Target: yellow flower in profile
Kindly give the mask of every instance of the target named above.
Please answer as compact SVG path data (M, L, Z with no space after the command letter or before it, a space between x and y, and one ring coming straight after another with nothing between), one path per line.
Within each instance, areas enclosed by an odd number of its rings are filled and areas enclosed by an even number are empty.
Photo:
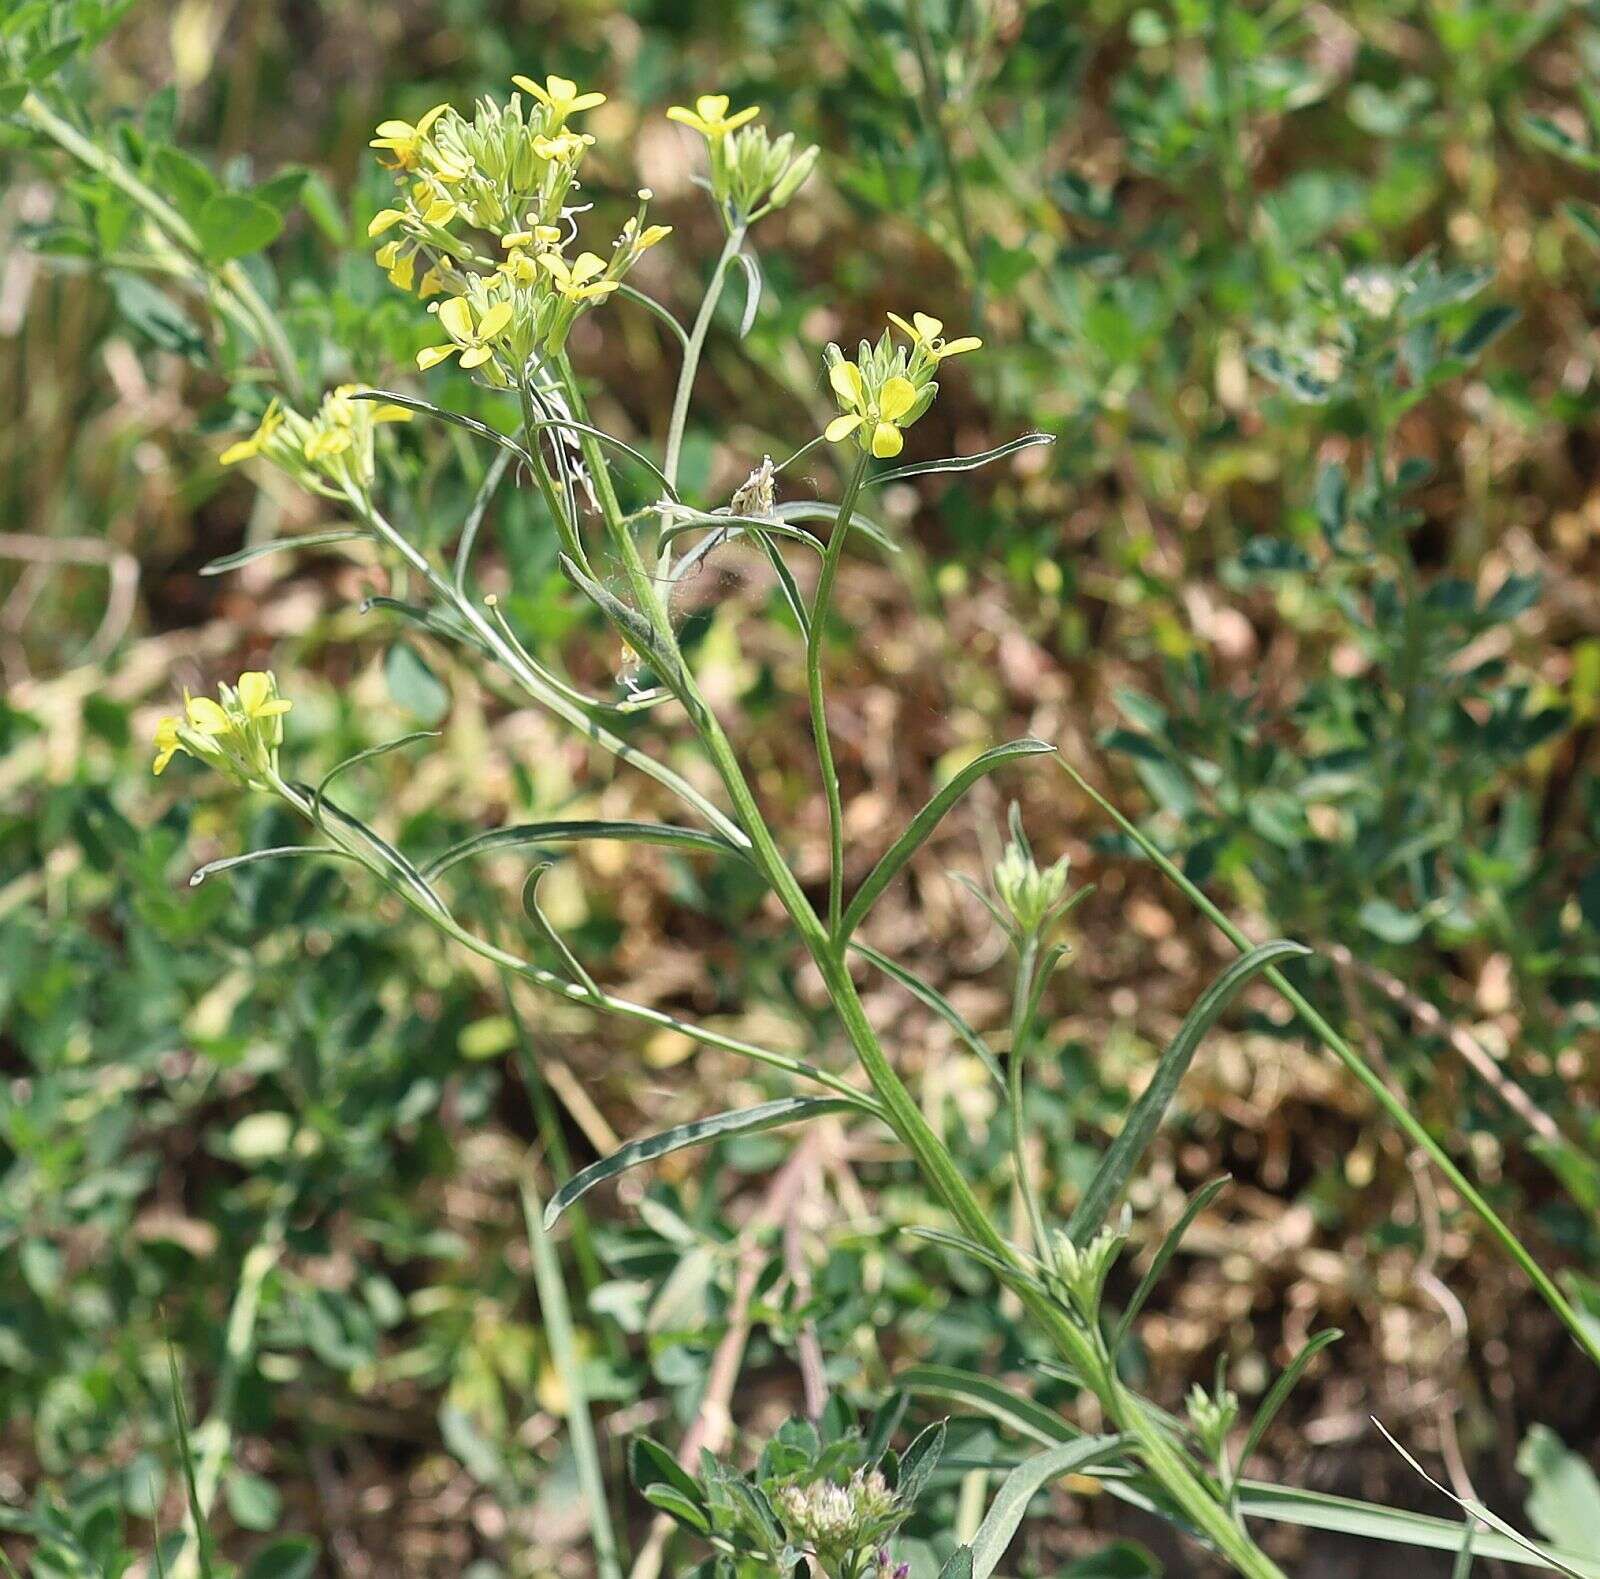
M698 96L693 110L680 106L672 106L666 112L667 118L698 131L710 141L718 141L732 131L759 115L760 108L753 106L739 111L730 116L728 112L730 100L727 95L706 94Z
M981 348L983 341L975 336L967 336L946 342L940 338L943 328L943 321L921 312L915 312L910 323L894 312L888 312L888 319L911 339L916 347L925 353L936 363L948 357L972 351Z
M274 398L265 409L256 429L249 438L236 442L223 451L219 459L221 464L226 466L259 456L266 445L284 423L283 411L279 402Z
M207 763L240 783L257 783L277 773L277 752L283 737L282 717L292 705L278 694L275 677L269 670L242 673L236 685L219 684L217 699L185 693L183 716L161 718L155 732L156 756L152 765L154 774L161 775L179 751Z
M556 252L540 253L538 262L552 275L557 292L568 301L579 302L598 300L616 290L619 282L602 278L606 265L598 255L586 251L570 263Z
M829 442L838 442L863 429L864 447L876 458L891 458L903 448L903 437L898 423L917 404L917 388L905 377L896 375L887 379L874 397L869 396L859 367L853 362L841 360L832 364L829 370L830 383L845 412L827 425L825 436Z
M388 151L394 158L389 168L408 170L417 168L424 150L428 132L434 123L450 106L442 102L428 111L414 124L395 119L382 122L376 128L378 135L369 141L369 146Z
M563 122L569 115L596 107L607 101L604 93L593 91L580 93L575 82L557 75L548 76L543 86L527 76L518 74L512 77L512 81L551 111L557 124Z
M425 348L417 354L418 365L425 371L458 354L462 368L473 369L489 361L493 354L493 343L505 330L513 318L513 305L506 301L496 303L475 317L471 304L463 297L453 297L438 306L437 313L441 325L451 337L450 343Z
M152 768L154 775L159 776L163 773L176 753L183 748L178 733L179 719L169 716L161 719L158 723L155 734L156 755Z

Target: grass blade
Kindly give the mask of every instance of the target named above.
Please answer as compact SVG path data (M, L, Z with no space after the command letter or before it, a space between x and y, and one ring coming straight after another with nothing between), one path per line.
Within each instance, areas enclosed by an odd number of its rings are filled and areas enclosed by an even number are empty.
M1277 1379L1256 1411L1237 1461L1238 1467L1243 1468L1257 1449L1272 1421L1313 1359L1324 1349L1341 1338L1343 1334L1339 1329L1329 1328L1315 1334L1307 1341Z
M1179 1218L1162 1242L1117 1325L1112 1342L1112 1352L1119 1349L1128 1331L1178 1249L1189 1228L1198 1216L1232 1179L1228 1174L1209 1182L1192 1196Z

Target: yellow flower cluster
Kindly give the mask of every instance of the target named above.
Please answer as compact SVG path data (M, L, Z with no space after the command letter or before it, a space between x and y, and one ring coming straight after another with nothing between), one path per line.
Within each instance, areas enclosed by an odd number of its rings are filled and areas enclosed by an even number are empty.
M375 431L378 425L410 421L412 413L400 406L357 398L365 386L351 384L339 386L324 397L317 411L308 419L274 399L267 407L252 435L225 448L219 459L224 466L255 458L265 458L318 491L337 494L347 484L365 490L375 476Z
M817 162L819 150L814 144L797 152L792 132L771 140L764 127L750 125L761 112L753 106L730 113L730 98L725 94L699 95L693 107L673 106L666 111L667 118L700 133L708 143L712 192L729 225L746 226L786 205L803 185Z
M498 387L510 387L530 357L559 353L576 316L612 294L641 254L669 234L667 227L644 224L643 205L614 243L608 258L586 249L567 255L576 230L572 197L580 161L595 139L571 126L572 118L601 105L606 98L556 74L536 80L520 74L512 79L520 91L504 105L490 98L479 99L469 118L448 105L435 106L414 123L391 119L380 124L371 143L397 178L398 200L372 217L368 235L386 238L375 256L397 286L430 299L446 339L418 354L424 370L452 358Z
M831 442L840 442L854 435L863 450L878 458L889 458L901 453L904 431L926 411L939 390L934 375L943 359L979 348L982 341L971 336L945 341L942 321L917 311L909 322L896 313L889 313L890 322L908 338L910 345L896 345L886 329L875 346L863 340L856 361L849 360L835 343L824 352L829 381L842 412L828 424L824 436Z
M283 739L282 717L291 709L291 703L280 696L272 672L254 671L241 674L236 686L219 685L218 700L186 693L183 715L162 718L156 728L153 773L161 775L179 751L202 761L239 783L258 787L278 774L278 751Z

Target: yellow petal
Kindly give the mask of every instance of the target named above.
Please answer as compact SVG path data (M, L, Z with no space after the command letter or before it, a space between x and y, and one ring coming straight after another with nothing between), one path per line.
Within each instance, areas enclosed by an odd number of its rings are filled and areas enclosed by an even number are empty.
M249 671L240 675L237 688L241 705L247 714L255 715L272 696L274 685L270 675L260 671Z
M728 95L701 95L696 98L696 110L699 116L709 122L719 121L727 111L730 101Z
M513 304L508 301L501 301L488 309L480 320L477 333L480 340L489 341L497 337L511 321L514 311Z
M861 425L863 419L857 414L846 414L833 419L826 428L824 436L830 442L838 442L847 437Z
M549 75L546 80L547 90L550 98L558 103L569 101L576 95L576 82L557 75Z
M511 80L517 86L530 94L541 103L548 105L550 101L549 96L544 87L531 78L521 74L514 74Z
M880 458L890 458L899 453L903 446L903 437L900 430L891 423L881 421L875 428L872 436L871 449L874 456Z
M376 407L373 416L374 423L403 423L412 421L413 411L389 402Z
M672 106L665 113L667 119L690 127L704 134L709 135L707 123L693 111L683 106Z
M598 106L606 101L606 94L596 91L591 91L578 96L572 102L569 107L569 113L576 113Z
M951 341L940 348L939 355L940 360L948 357L965 353L981 348L983 343L980 338L973 336L967 336Z
M722 127L723 131L731 131L753 119L761 113L759 106L751 106L727 118Z
M916 335L925 340L930 341L936 339L942 331L943 325L942 321L922 312L917 312L913 314Z
M163 747L158 753L152 765L152 771L155 776L161 776L177 751L177 746Z
M375 237L381 234L405 218L404 211L393 208L385 208L375 214L368 227L368 237Z
M473 332L473 321L470 306L464 298L454 296L439 306L438 315L440 323L453 338L460 340L470 340Z
M225 449L219 458L220 465L230 466L259 455L259 443L254 437L236 442Z
M448 102L441 102L433 107L424 114L416 124L415 132L419 138L425 135L434 123L449 107Z
M885 382L879 396L879 414L886 421L892 423L904 415L916 403L917 391L907 378L895 376Z
M469 348L461 353L460 364L462 368L467 369L475 368L490 360L493 353L490 348L483 346Z
M192 697L187 699L186 708L189 725L207 734L225 734L231 727L228 715L216 701L206 697Z
M842 402L853 405L860 403L863 396L862 383L859 369L854 363L840 360L829 367L829 381L835 393Z
M914 339L918 336L916 329L902 317L893 311L888 311L887 316L890 322L909 337Z
M571 278L576 283L583 283L604 272L605 265L603 260L593 252L585 251L574 262L571 269Z
M398 120L385 120L376 127L378 138L396 141L409 141L415 136L417 129L409 123Z
M428 370L456 354L460 348L453 343L448 345L427 347L418 352L416 360L420 369Z

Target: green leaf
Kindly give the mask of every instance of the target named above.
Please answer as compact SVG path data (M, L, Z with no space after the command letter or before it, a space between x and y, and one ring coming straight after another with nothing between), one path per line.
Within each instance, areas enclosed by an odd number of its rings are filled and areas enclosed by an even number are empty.
M1052 1481L1087 1468L1123 1450L1127 1439L1120 1436L1098 1436L1067 1443L1025 1461L1007 1476L972 1541L973 1579L989 1579L1005 1554L1034 1496Z
M1000 1088L1005 1090L1005 1078L997 1059L976 1031L945 996L912 972L872 947L857 940L850 943L851 949L914 995L920 1001L946 1021L964 1045L984 1066Z
M151 158L152 183L162 195L166 197L191 226L195 226L207 203L220 192L213 174L200 162L181 150L170 146L163 146L155 150Z
M893 1380L896 1389L911 1394L964 1404L1003 1424L1019 1434L1050 1447L1080 1439L1082 1435L1057 1414L994 1379L955 1367L928 1364L912 1366L896 1374Z
M1049 445L1055 442L1054 436L1041 432L1032 432L985 451L966 456L958 456L908 464L869 476L863 486L870 487L929 473L957 473L975 470L1022 450L1040 445Z
M371 540L371 533L359 528L346 528L264 541L210 561L198 572L203 576L215 576L229 572L266 556L289 550L313 548L354 540Z
M221 264L263 249L276 239L283 227L283 215L270 204L240 193L220 193L207 200L192 222L204 256L212 264Z
M1575 200L1562 203L1562 211L1586 242L1595 250L1600 251L1600 206Z
M1382 898L1368 899L1360 908L1357 918L1366 930L1387 943L1401 945L1413 942L1420 937L1426 926L1426 917L1420 914L1403 912L1390 901Z
M658 1484L666 1485L697 1504L703 1504L701 1489L693 1476L680 1465L668 1449L651 1438L643 1435L633 1438L629 1445L628 1456L630 1475L635 1485L643 1492Z
M634 1167L689 1147L703 1144L731 1135L752 1133L827 1114L860 1109L863 1105L847 1097L803 1098L787 1097L746 1109L728 1111L627 1144L574 1175L555 1193L544 1212L544 1228L551 1227L566 1208L594 1187Z
M433 417L459 427L508 450L530 468L534 467L533 457L512 437L474 418L443 408L414 396L387 390L364 390L357 392L354 398L375 400L387 404L395 404L411 411Z
M1192 1196L1177 1221L1164 1237L1149 1267L1119 1320L1111 1345L1113 1353L1119 1350L1128 1331L1174 1255L1194 1220L1230 1181L1230 1176L1224 1175L1209 1182Z
M467 572L476 541L489 507L512 458L511 451L501 450L494 458L485 475L462 527L458 542L453 571L453 581L458 593L465 594Z
M1069 1220L1065 1231L1076 1245L1085 1246L1099 1230L1157 1130L1188 1069L1199 1044L1244 986L1262 971L1283 959L1309 955L1310 949L1281 938L1262 944L1232 962L1199 998L1163 1054L1150 1083L1135 1104Z
M1265 1398L1256 1410L1237 1460L1238 1467L1243 1468L1259 1446L1271 1424L1310 1363L1320 1352L1343 1336L1339 1329L1330 1328L1313 1335L1303 1346L1277 1379Z
M975 782L1001 767L1025 757L1053 753L1054 747L1035 739L1022 739L988 750L965 767L932 797L865 879L847 907L841 921L839 938L847 941L875 901L900 872L940 822Z
M422 740L439 738L438 731L417 731L367 748L342 760L324 774L313 792L313 806L316 819L320 819L321 810L327 792L334 782L352 768Z
M1542 1535L1554 1544L1576 1551L1600 1552L1600 1478L1593 1467L1575 1452L1569 1451L1551 1429L1535 1424L1524 1438L1516 1458L1516 1470L1532 1483L1526 1506L1529 1518Z
M673 825L620 820L553 820L488 831L461 841L421 868L424 876L432 879L464 860L495 851L600 840L648 844L744 858L744 852L719 835Z
M355 859L349 853L330 846L300 846L296 845L265 848L232 857L224 858L205 863L194 871L189 880L190 887L197 887L210 877L260 862L292 857L319 856L335 859Z
M1057 1572L1055 1579L1160 1579L1162 1569L1154 1557L1143 1547L1128 1541L1118 1540L1100 1551L1072 1563Z
M974 1559L971 1547L963 1544L955 1550L946 1561L940 1570L939 1579L973 1579L974 1569Z
M286 1537L272 1542L255 1555L245 1572L245 1579L308 1579L316 1571L318 1548L316 1542L303 1537Z
M658 1482L645 1487L641 1493L644 1499L685 1527L702 1535L710 1535L712 1528L710 1517L703 1507L672 1487Z

